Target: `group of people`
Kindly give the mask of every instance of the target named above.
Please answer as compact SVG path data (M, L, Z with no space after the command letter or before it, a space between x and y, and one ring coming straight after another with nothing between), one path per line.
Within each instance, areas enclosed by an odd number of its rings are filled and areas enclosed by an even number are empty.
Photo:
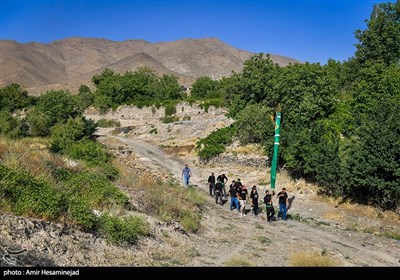
M260 198L256 187L254 184L249 195L246 185L242 184L241 179L239 178L236 180L232 180L232 182L229 186L228 192L231 199L230 204L230 210L237 209L241 217L247 216L246 215L245 207L250 200L251 210L257 216L259 212L259 200ZM226 190L226 186L228 179L225 174L220 174L216 178L213 171L208 179L209 191L210 196L215 197L216 204L223 205L223 197L228 200L228 195ZM263 201L266 206L267 221L271 222L275 214L273 202L274 191L270 192L267 188ZM281 214L282 219L286 220L287 216L286 215L288 203L288 195L284 187L277 195L279 202L279 207L278 218ZM182 175L185 187L188 187L190 178L193 174L186 163L182 171Z
M231 199L230 204L230 210L237 209L241 217L247 216L245 211L247 203L250 202L252 212L257 216L259 212L259 199L260 199L257 188L254 184L249 195L246 185L242 184L241 179L239 178L236 180L232 180L232 182L229 186L229 190L228 192ZM215 197L215 203L222 205L223 203L223 195L227 200L228 198L225 185L228 183L228 179L224 173L216 177L213 172L212 172L208 179L209 191L210 196ZM272 199L275 194L275 192L270 193L270 191L266 189L263 201L266 206L267 220L270 222L274 218L275 212ZM276 195L279 200L279 209L278 218L281 213L283 221L287 219L286 215L288 203L288 197L285 187Z

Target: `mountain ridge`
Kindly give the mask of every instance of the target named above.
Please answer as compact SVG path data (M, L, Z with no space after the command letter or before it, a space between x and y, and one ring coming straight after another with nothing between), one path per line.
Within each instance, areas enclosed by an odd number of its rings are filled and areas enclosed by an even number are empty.
M132 39L121 41L117 41L101 38L70 37L46 43L33 42L21 43L11 40L0 40L0 55L0 87L12 83L17 83L33 92L39 92L54 85L55 88L64 86L68 89L77 90L80 84L89 83L93 75L100 73L106 68L110 68L119 73L135 70L139 67L148 66L159 74L171 74L177 76L181 84L188 87L200 76L209 76L214 79L218 79L224 76L229 76L233 71L238 72L242 70L244 62L250 58L255 53L235 48L214 37L209 37L196 39L190 38L167 42L159 42L153 43L140 39ZM280 55L271 54L271 59L282 66L300 61Z

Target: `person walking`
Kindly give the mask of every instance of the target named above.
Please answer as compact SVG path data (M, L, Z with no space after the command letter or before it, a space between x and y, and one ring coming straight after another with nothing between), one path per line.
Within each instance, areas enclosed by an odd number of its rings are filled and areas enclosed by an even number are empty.
M213 172L212 172L208 179L209 189L209 193L211 197L213 197L215 193L215 176Z
M254 184L253 186L250 195L251 201L251 205L253 213L256 217L258 214L258 201L259 197L256 186Z
M286 188L283 188L282 191L277 194L277 196L279 199L279 207L278 218L281 213L282 219L286 221L286 214L288 202L288 195L286 192Z
M185 166L182 171L182 175L184 184L186 187L189 187L189 182L190 178L192 175L192 173L190 169L186 163Z
M267 221L270 222L272 221L272 217L275 215L275 211L273 205L272 199L272 195L268 190L265 191L264 202L266 205Z
M227 198L227 194L226 190L225 185L228 181L228 179L224 173L220 175L217 178L218 181L219 179L222 184L223 192L223 196L224 194L225 198Z
M220 201L220 205L222 205L223 201L222 203L222 183L217 178L217 183L215 185L215 200L217 205L218 201L218 197Z
M245 208L247 201L248 190L247 189L245 185L242 185L242 187L240 187L239 192L240 211L241 214L239 215L242 217L246 216Z
M229 192L231 199L230 205L230 209L231 211L233 210L233 206L235 206L238 212L240 211L239 200L238 202L237 192L238 192L236 188L235 187L235 181L233 180L229 188Z

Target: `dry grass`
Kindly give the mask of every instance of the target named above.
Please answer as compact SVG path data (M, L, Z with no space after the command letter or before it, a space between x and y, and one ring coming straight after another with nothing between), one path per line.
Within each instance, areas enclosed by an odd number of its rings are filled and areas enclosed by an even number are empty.
M224 262L223 263L224 266L233 267L248 267L253 265L246 259L242 257L234 257Z
M118 180L118 184L123 186L134 193L133 199L137 201L141 205L141 210L150 215L155 215L165 221L179 221L185 230L193 232L197 232L201 228L200 219L201 221L200 209L205 205L206 201L204 197L197 191L191 188L187 189L183 189L173 182L165 182L153 179L150 175L141 177L135 176L129 165L118 159L114 161L115 166L120 170L120 176Z
M379 219L384 222L390 224L399 226L400 220L400 215L399 215L393 211L383 211L378 208L371 206L348 202L343 202L341 198L327 196L325 195L318 198L321 200L329 204L334 205L340 209L341 209L352 215L359 217L363 216L369 219Z
M244 146L230 147L227 150L227 152L230 152L236 154L251 155L264 156L265 154L263 146L259 144L248 144Z
M341 221L345 220L345 216L343 214L339 213L338 214L338 210L333 210L325 212L322 218L326 220L337 221Z
M320 252L316 251L303 251L305 252L301 252L295 253L290 257L289 262L291 266L298 267L331 267L340 266L340 263L331 257L327 255L325 251Z

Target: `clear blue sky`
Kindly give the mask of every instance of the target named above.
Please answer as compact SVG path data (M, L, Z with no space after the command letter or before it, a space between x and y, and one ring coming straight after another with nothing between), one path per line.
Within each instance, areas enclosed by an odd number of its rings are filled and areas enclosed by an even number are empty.
M161 42L187 38L216 37L235 47L251 51L285 55L303 61L326 63L327 59L331 58L342 61L347 59L354 54L356 41L353 31L366 28L365 20L369 18L373 4L392 1L358 0L318 0L280 1L276 0L244 1L209 1L205 0L189 1L173 1L95 0L60 0L0 0L0 39L15 40L22 43L34 41L45 43L72 36L102 38L119 41L131 39L142 39L152 42Z

